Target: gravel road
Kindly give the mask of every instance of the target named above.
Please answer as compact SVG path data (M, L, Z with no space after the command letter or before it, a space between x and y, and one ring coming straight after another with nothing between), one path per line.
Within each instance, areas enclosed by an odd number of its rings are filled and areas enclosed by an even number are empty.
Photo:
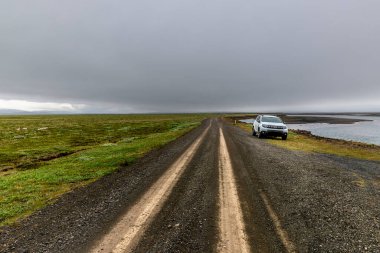
M380 252L380 163L326 155L286 150L269 144L220 119L204 120L201 126L166 146L150 153L133 165L122 168L92 184L64 195L55 203L32 215L15 226L0 228L0 252L89 252L111 232L124 217L138 217L129 226L138 230L131 239L120 230L120 239L124 244L133 239L133 252L223 252L232 247L237 253L248 249L252 252ZM229 234L230 240L226 240L224 231L229 229L226 223L234 215L243 222L238 233ZM167 181L167 171L175 170L176 176ZM157 186L157 182L163 182L165 194ZM241 250L236 249L238 240L243 241ZM143 201L148 192L152 198L148 201ZM154 198L156 208L148 208ZM99 248L100 252L111 252L108 250ZM146 210L140 214L134 210Z

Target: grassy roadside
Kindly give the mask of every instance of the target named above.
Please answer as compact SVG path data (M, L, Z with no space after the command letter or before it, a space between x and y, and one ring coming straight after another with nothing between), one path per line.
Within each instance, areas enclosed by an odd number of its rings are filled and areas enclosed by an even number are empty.
M57 134L44 132L45 136L40 134L39 130L31 132L29 137L15 139L19 145L15 145L8 137L2 144L2 161L12 165L12 160L7 159L7 154L14 152L18 164L25 162L29 166L15 166L0 173L0 226L11 224L45 206L61 195L73 189L90 183L114 171L124 164L130 164L151 150L162 146L175 139L199 125L205 115L170 115L110 116L44 116L44 131L51 129L60 129ZM53 159L38 159L42 157L48 157L56 151L53 147L58 144L65 150L74 151L73 154ZM33 117L19 117L16 121L35 121ZM16 156L20 153L30 155L25 158ZM14 124L12 120L7 119L9 124ZM87 141L82 143L81 135ZM72 134L62 135L61 131ZM14 130L18 136L20 130ZM31 138L36 134L39 138ZM61 122L71 122L66 125ZM43 128L37 125L36 129ZM51 121L47 127L47 121ZM27 141L26 145L22 140Z
M308 152L312 152L328 154L332 154L336 155L368 160L380 161L380 148L379 146L347 141L341 140L337 140L319 137L290 131L288 137L287 141L283 141L279 139L267 139L268 142L274 145L292 150L299 150ZM248 132L252 132L252 128L250 124L241 123L237 123L238 126Z

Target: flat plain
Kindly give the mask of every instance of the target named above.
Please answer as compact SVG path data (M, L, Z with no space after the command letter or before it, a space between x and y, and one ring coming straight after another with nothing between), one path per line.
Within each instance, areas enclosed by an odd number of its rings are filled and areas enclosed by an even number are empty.
M198 125L205 115L74 115L4 116L0 117L0 225L10 224L21 218L26 216L50 203L63 194L73 189L90 183L105 175L117 170L120 166L130 164L150 150L160 147L177 138Z
M113 131L126 128L134 134L128 135L128 131L113 142L106 140L95 145L81 146L79 150L69 155L44 161L36 168L14 168L4 172L9 174L1 176L3 189L7 188L4 183L10 178L8 187L21 196L1 207L24 206L30 208L39 195L45 198L40 207L21 212L26 217L15 222L11 219L0 230L0 252L217 252L380 252L379 232L380 194L380 162L367 160L350 154L338 154L330 151L335 149L343 151L345 143L339 144L331 140L322 140L302 134L306 138L297 138L296 134L289 137L289 141L253 137L247 125L235 125L232 119L202 115L163 116L139 116L137 120L126 121L122 124L116 123ZM96 127L97 129L108 128L114 124L107 122ZM126 120L125 116L112 116L111 121ZM13 192L1 191L2 196L12 196ZM87 118L90 130L95 119ZM31 200L24 203L19 201L22 196ZM350 147L363 148L358 143ZM319 147L312 151L305 147ZM35 195L29 195L29 186ZM134 130L139 126L147 129ZM285 147L278 143L289 143ZM27 216L27 211L34 212Z

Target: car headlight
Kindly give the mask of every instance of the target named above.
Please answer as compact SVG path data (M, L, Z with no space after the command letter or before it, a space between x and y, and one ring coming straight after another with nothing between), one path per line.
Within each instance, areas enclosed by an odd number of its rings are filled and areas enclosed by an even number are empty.
M265 124L262 124L262 127L267 128L271 127L270 126Z

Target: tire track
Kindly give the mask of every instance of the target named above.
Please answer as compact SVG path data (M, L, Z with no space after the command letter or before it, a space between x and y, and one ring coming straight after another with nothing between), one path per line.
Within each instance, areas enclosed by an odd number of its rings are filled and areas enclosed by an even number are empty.
M219 222L219 228L220 232L219 237L219 241L217 247L217 252L237 252L246 253L250 252L250 248L245 230L243 216L235 181L230 157L228 151L226 142L222 130L219 128L220 136L220 158L219 171L219 201L220 205Z
M188 252L195 253L214 252L218 234L218 191L219 179L218 175L219 165L219 129L216 125L216 120L212 119L213 125L208 132L192 160L188 165L181 177L174 187L171 194L142 237L134 251L135 253L158 252L184 253Z
M126 214L122 216L113 228L100 240L91 248L90 252L96 253L103 252L112 252L116 253L121 252L132 252L134 248L138 243L141 236L162 207L177 182L185 169L193 157L200 144L204 138L210 127L210 124L207 128L194 142L173 164L149 189L127 212Z
M262 191L261 190L260 195L260 196L264 203L266 207L268 213L274 225L276 232L280 239L287 253L297 253L296 248L292 241L289 238L288 234L281 224L281 222L278 216L272 207L266 194Z
M248 140L244 137L243 142L235 136L235 129L227 125L226 129L229 140L229 146L233 155L235 168L239 168L239 175L238 180L242 185L243 192L240 192L248 203L248 205L245 209L245 220L253 220L253 223L249 226L251 239L260 245L254 248L254 252L272 252L273 250L290 253L297 253L297 248L290 238L287 232L284 228L278 214L277 214L272 206L270 199L263 189L263 186L260 180L254 172L261 168L256 165L256 161L258 158L255 150L246 150ZM271 241L271 238L278 240L282 247L276 249L276 241ZM259 209L265 212L260 214ZM267 227L269 223L271 227ZM269 222L267 225L265 221ZM261 239L262 236L264 240Z

